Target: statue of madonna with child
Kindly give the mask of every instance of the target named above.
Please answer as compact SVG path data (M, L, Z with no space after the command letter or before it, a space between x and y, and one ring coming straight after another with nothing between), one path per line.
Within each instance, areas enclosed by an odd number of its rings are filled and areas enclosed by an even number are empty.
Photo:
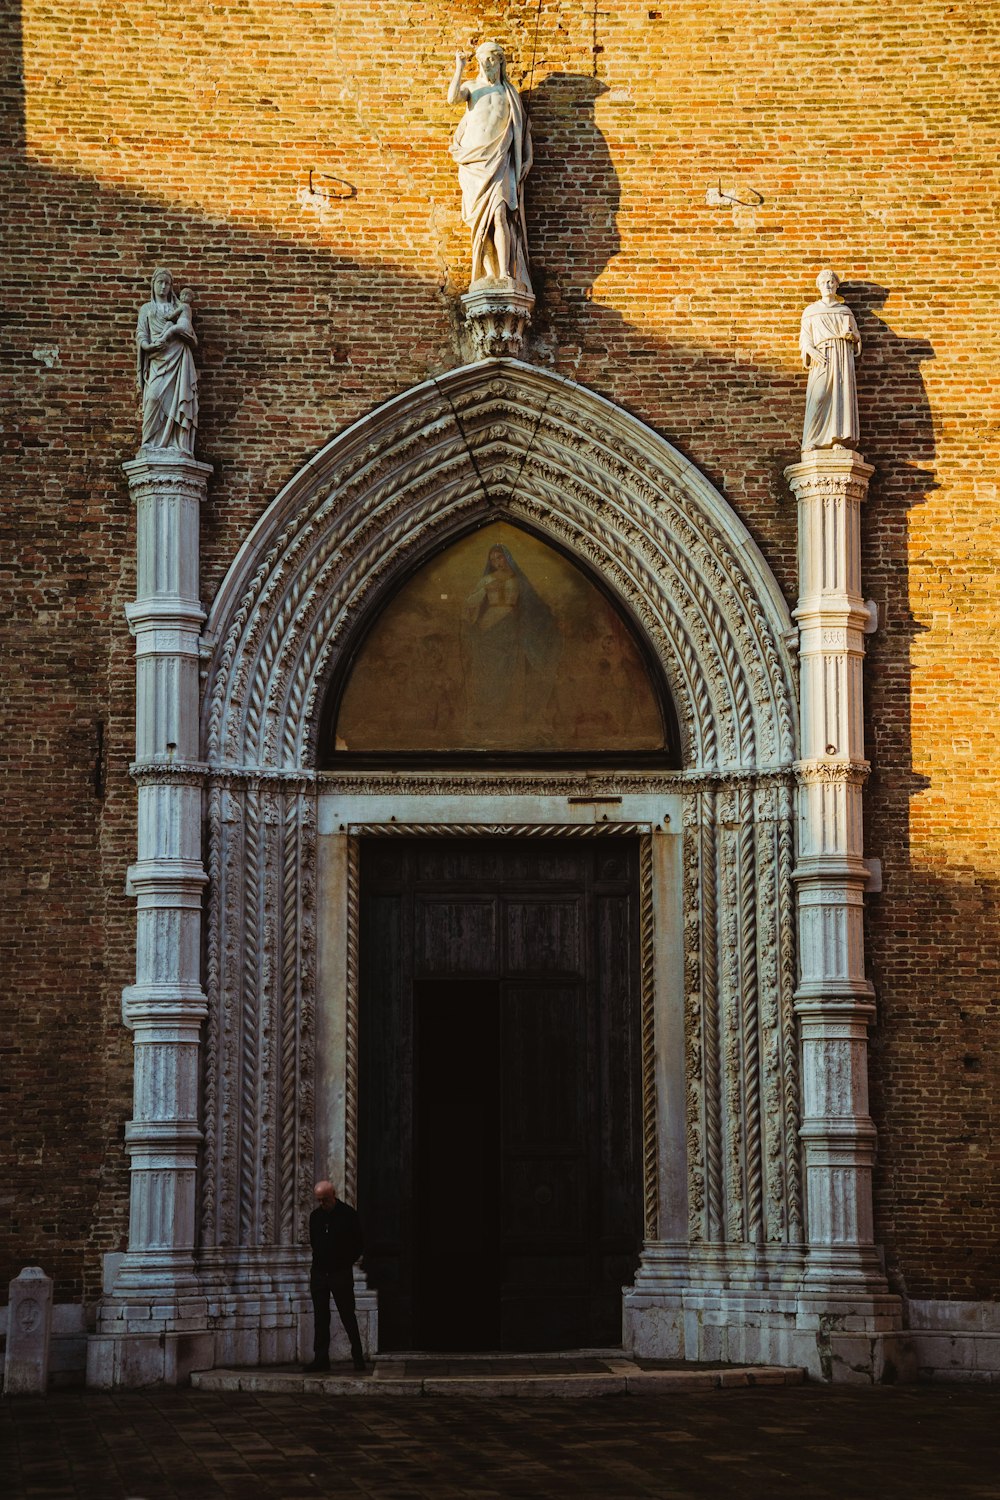
M198 420L198 377L193 354L197 341L192 319L193 294L187 286L175 295L172 274L161 267L152 275L152 298L140 308L136 335L137 353L136 377L137 391L142 403L142 449L171 449L193 456Z

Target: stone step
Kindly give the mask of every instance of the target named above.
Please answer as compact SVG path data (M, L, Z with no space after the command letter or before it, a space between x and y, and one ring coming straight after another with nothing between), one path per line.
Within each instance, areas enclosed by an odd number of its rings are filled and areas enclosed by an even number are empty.
M686 1366L663 1368L622 1357L603 1360L545 1359L533 1355L519 1360L508 1356L477 1360L408 1355L404 1357L378 1356L365 1375L355 1374L349 1364L333 1367L329 1372L308 1374L297 1368L216 1369L192 1373L192 1387L208 1391L305 1394L367 1398L463 1396L486 1398L582 1397L605 1395L662 1395L713 1390L801 1384L807 1376L803 1368L774 1366Z

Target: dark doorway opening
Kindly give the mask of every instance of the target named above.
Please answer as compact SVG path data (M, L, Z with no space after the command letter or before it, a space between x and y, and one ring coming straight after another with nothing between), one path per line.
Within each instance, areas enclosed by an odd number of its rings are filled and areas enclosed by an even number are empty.
M617 1345L621 1335L621 1288L634 1274L641 1242L641 1093L638 982L638 845L635 839L601 837L589 839L403 839L364 841L361 864L359 1205L367 1232L366 1269L379 1294L381 1348L542 1350Z

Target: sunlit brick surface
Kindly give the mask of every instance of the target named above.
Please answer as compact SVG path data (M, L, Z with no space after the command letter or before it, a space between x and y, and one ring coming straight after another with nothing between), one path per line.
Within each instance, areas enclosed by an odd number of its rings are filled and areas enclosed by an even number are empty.
M133 593L134 519L120 462L136 452L133 323L159 263L195 289L202 404L199 455L216 466L202 525L206 604L247 531L283 483L331 436L381 401L459 361L457 296L467 285L468 242L447 142L458 116L444 101L455 48L498 36L531 112L537 157L526 195L538 306L533 357L626 406L672 441L722 490L758 541L790 601L795 597L795 511L780 474L797 455L805 382L797 356L798 317L823 263L840 271L865 344L859 375L864 456L877 468L864 518L863 585L884 616L867 661L867 848L883 859L885 890L870 902L868 955L881 1013L872 1055L873 1105L881 1139L875 1205L893 1288L920 1297L996 1296L999 1154L997 737L1000 366L996 360L997 10L974 3L743 4L711 0L595 6L552 0L477 7L434 0L120 6L25 0L7 50L24 65L3 96L14 149L0 163L8 220L4 266L4 363L12 374L2 448L5 723L3 742L5 928L0 958L13 999L3 1038L3 1280L35 1262L57 1277L57 1301L98 1294L101 1252L122 1245L128 1208L122 1125L130 1110L132 1041L120 1025L119 992L133 975L134 909L122 886L134 850L133 655L122 608Z

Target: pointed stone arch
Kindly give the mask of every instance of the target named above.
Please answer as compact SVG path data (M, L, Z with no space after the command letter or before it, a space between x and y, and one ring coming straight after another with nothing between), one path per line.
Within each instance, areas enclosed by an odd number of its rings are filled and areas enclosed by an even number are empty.
M204 720L204 752L209 765L289 772L309 770L315 761L318 705L335 661L360 616L418 552L491 516L521 522L575 554L603 580L645 631L672 691L681 729L685 767L706 771L789 766L795 751L794 674L785 639L792 622L773 577L743 524L703 476L669 444L625 411L573 382L520 363L500 359L462 368L416 387L371 413L329 444L281 492L248 538L214 602L208 629L215 641Z
M794 1018L793 765L796 752L796 693L789 612L763 557L732 509L687 460L635 417L569 380L513 361L493 360L462 368L405 392L338 436L291 480L251 532L214 601L208 627L211 654L201 724L208 802L208 1012L204 1055L200 1275L220 1289L300 1286L308 1186L314 1175L319 974L317 868L318 811L333 774L316 771L318 721L327 683L361 627L420 558L468 529L502 517L552 541L598 578L644 632L672 693L681 734L683 765L644 787L662 810L634 825L649 844L672 842L670 941L680 955L669 997L674 1075L666 1088L655 1071L653 998L644 1013L644 1159L648 1280L670 1282L674 1252L655 1248L685 1242L684 1276L714 1288L759 1272L761 1284L799 1264L802 1237L798 1052ZM358 1097L349 1062L337 1090L343 1173L349 1185ZM426 795L524 795L514 776L459 786L427 774ZM344 919L337 940L345 995L357 986L357 936ZM649 997L656 986L653 875L643 889ZM339 1014L344 1056L356 1047L357 1014L346 1001ZM357 896L357 866L348 850L342 867L346 909ZM557 798L575 789L545 775L527 790ZM359 797L386 793L377 777L356 786ZM608 778L611 792L637 790L627 777ZM493 832L565 833L530 824ZM672 1173L671 1203L661 1188Z

